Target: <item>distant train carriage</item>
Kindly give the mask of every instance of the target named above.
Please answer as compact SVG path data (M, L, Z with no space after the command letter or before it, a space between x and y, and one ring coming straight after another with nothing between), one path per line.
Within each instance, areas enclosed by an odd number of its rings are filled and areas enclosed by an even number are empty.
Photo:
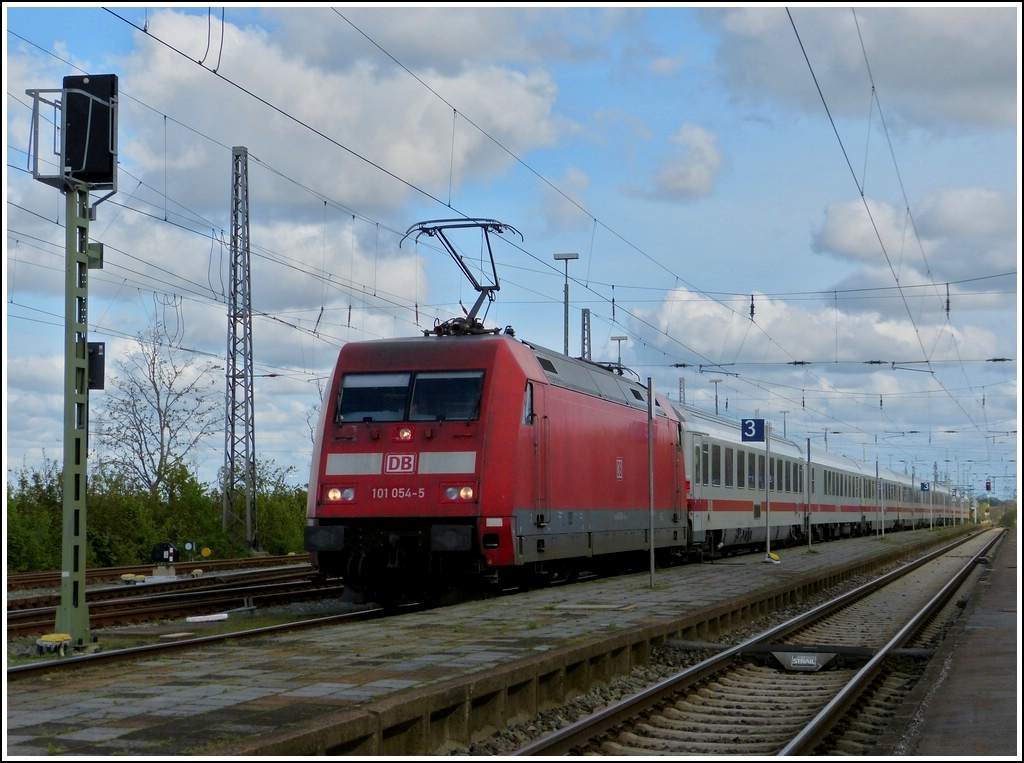
M763 548L795 540L803 534L806 517L804 459L795 444L772 436L768 449L763 442L742 442L741 437L741 422L730 420L687 406L675 405L686 429L687 481L690 486L689 503L695 543L704 545L708 551L719 552Z

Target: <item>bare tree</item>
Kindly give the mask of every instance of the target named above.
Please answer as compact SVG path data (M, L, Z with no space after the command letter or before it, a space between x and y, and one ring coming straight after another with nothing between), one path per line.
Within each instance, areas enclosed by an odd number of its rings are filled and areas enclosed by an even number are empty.
M181 468L189 466L198 445L212 434L223 432L224 400L213 392L218 380L217 368L212 361L197 363L191 355L166 343L162 325L157 324L136 336L136 343L116 365L118 372L107 384L96 431L99 442L105 448L99 461L106 466L114 468L155 495L167 490L171 481Z
M325 390L322 381L317 381L318 402L307 407L305 415L306 421L309 431L311 443L315 446L321 430L323 423L320 419L323 415Z

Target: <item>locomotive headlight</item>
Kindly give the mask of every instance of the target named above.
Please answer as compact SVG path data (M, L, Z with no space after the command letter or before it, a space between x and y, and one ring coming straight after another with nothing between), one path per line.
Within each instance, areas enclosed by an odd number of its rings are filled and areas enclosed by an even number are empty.
M355 493L354 488L350 487L341 488L333 487L327 490L326 496L328 501L333 502L352 502L355 497Z
M414 432L413 428L408 426L401 426L394 429L393 434L393 441L398 442L407 442L412 441Z
M475 490L473 486L469 485L448 485L443 487L443 497L445 501L460 502L469 502L474 500L475 496Z

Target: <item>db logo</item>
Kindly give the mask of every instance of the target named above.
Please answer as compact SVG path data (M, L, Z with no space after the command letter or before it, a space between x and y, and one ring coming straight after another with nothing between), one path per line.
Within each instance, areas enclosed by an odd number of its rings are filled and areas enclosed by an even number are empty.
M416 467L416 458L415 454L387 454L385 458L384 469L384 473L415 473Z

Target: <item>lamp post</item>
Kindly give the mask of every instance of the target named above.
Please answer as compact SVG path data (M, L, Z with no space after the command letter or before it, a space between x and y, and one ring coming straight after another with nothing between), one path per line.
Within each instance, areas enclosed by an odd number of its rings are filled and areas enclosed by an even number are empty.
M715 412L717 416L719 412L718 384L724 381L720 378L709 379L709 382L715 385Z
M627 336L614 336L610 339L618 343L618 359L617 363L620 374L622 369L621 356L621 342L629 340Z
M782 414L783 418L784 431L783 434L783 439L787 439L786 418L786 414L790 411L786 410L783 410L779 412Z
M564 300L564 354L569 355L569 341L568 337L569 329L569 297L568 274L568 261L579 259L579 253L556 253L553 258L557 261L564 261L565 265Z

